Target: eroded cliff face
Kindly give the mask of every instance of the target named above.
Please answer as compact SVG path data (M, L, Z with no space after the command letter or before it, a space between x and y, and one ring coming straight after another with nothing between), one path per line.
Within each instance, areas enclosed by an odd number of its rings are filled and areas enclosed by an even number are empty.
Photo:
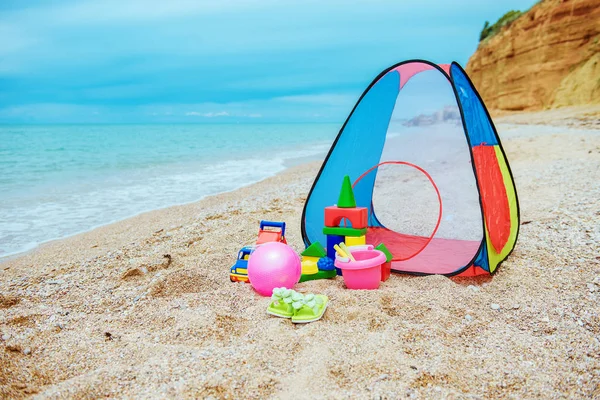
M518 111L523 110L536 110L564 106L600 103L600 0L543 0L499 33L482 43L470 59L466 68L468 73L490 110Z

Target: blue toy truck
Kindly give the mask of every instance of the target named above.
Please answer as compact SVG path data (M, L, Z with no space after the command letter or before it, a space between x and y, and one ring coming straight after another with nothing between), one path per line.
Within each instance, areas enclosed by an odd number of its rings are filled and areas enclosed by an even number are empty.
M230 269L230 280L233 282L249 282L247 271L248 260L250 256L250 253L255 249L251 246L245 246L238 252L238 256L236 262Z

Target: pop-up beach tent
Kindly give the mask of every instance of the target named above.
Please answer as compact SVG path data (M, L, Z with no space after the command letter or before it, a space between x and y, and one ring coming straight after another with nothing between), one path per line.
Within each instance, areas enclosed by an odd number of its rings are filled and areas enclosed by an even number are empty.
M480 96L465 72L457 63L438 65L422 60L412 60L400 63L385 70L365 90L339 132L316 178L307 198L302 215L302 235L307 246L314 242L327 242L323 233L324 207L336 204L342 179L348 174L354 184L354 193L357 205L368 208L367 244L384 243L393 255L392 271L418 274L443 274L449 276L472 276L492 273L514 248L519 230L519 207L513 177L496 130ZM443 110L432 114L418 114L415 103L424 104L424 108L437 105L435 92L446 92L452 104L445 104ZM410 88L420 77L435 74L435 84L429 83L422 92ZM430 101L418 102L425 94L431 97ZM416 116L408 120L409 110ZM340 225L350 226L349 221L345 220Z

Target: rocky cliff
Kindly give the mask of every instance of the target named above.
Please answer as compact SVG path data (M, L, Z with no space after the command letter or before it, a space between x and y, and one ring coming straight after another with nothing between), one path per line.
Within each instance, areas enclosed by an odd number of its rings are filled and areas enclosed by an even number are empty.
M600 103L600 0L543 0L495 35L483 41L468 62L466 69L490 110L518 111L523 110L536 110L563 106Z

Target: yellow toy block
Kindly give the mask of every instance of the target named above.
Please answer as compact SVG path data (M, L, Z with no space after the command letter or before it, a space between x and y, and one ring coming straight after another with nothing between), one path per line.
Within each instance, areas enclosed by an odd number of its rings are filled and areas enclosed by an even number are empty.
M302 275L310 275L318 273L318 268L317 263L319 259L318 257L306 256L302 256L301 268L302 270Z
M362 236L354 237L346 236L345 239L345 244L348 246L365 245L366 243L366 236L364 235Z

